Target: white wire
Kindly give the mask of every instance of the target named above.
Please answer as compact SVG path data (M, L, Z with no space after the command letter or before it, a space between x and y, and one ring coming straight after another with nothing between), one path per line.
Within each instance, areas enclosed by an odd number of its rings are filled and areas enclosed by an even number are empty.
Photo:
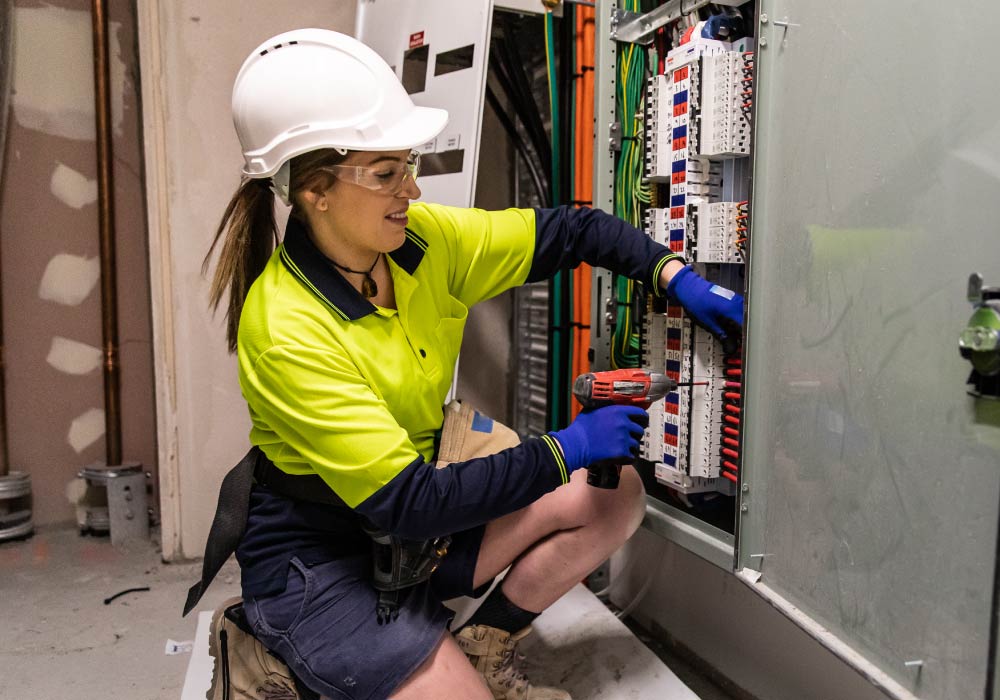
M634 598L624 607L620 611L615 614L618 619L622 619L628 616L641 602L648 593L652 585L656 575L656 567L650 567L650 572Z

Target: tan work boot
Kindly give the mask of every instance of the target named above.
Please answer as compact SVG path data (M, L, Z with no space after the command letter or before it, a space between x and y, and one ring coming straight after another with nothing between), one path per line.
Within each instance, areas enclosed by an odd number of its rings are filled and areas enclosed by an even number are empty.
M213 659L213 680L206 696L207 700L298 700L299 696L286 665L267 651L265 647L253 636L245 632L224 615L227 610L242 603L239 597L228 600L215 610L212 618L209 637L209 652Z
M572 700L569 694L559 689L533 686L525 676L514 668L517 643L531 632L530 626L514 634L509 633L501 629L483 625L473 625L461 629L455 636L456 641L476 669L484 678L495 700Z

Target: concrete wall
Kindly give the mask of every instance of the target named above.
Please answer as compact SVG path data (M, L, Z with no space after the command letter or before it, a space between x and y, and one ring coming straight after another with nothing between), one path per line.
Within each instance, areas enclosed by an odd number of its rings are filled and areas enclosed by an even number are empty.
M90 2L86 0L18 1L13 3L13 90L0 209L6 397L11 469L29 472L33 485L35 524L74 522L74 509L65 493L80 468L105 459L101 333L94 99ZM146 234L142 188L142 160L134 4L113 1L109 3L112 112L116 213L124 460L138 460L155 475L157 465Z
M140 52L142 74L155 344L158 429L162 465L163 555L168 560L201 556L214 511L220 478L248 449L249 419L237 383L235 360L226 353L222 315L213 318L207 307L208 279L201 274L201 264L224 208L238 185L242 161L230 114L231 85L243 60L260 42L277 33L296 28L312 26L353 33L355 3L351 0L253 1L223 4L206 0L161 0L139 3Z

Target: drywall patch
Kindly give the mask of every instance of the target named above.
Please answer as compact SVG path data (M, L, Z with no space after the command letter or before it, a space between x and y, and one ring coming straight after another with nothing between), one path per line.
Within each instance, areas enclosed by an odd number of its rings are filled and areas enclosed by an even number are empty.
M90 12L52 7L15 7L13 14L13 47L14 61L12 102L15 118L21 126L54 135L77 140L95 140L95 108L91 22ZM126 71L118 35L122 23L111 22L109 28L109 52L112 123L116 136L122 133Z
M48 364L62 372L74 375L85 375L100 367L102 354L100 348L59 336L55 336L52 341L47 359Z
M39 294L41 299L75 307L83 302L94 288L100 276L100 266L98 257L91 258L67 254L58 254L52 258L47 266L40 283Z
M96 408L92 408L72 421L67 439L72 448L79 454L104 435L105 431L105 425L104 410Z
M54 196L67 205L75 209L79 209L96 201L98 194L98 185L96 179L89 179L81 173L61 163L57 164L50 181L50 188Z

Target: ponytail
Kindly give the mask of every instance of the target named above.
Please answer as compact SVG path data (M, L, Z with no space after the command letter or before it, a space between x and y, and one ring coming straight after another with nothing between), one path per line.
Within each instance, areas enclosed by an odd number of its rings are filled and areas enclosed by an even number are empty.
M236 352L239 321L245 299L252 284L262 272L279 240L274 215L274 196L270 188L268 179L244 179L225 210L210 248L203 262L203 273L207 272L212 254L222 239L221 251L210 288L210 307L217 310L224 295L228 290L228 304L226 312L227 346L231 353Z
M216 311L224 295L228 290L228 306L226 311L227 345L230 352L236 352L239 322L244 302L252 284L262 272L278 242L278 233L274 213L274 196L268 178L247 179L243 181L226 208L210 248L203 262L203 275L207 272L213 252L222 240L221 251L210 289L210 307ZM308 189L323 191L332 185L333 177L323 171L323 167L342 163L346 156L335 149L325 147L299 155L290 160L290 190L293 203L290 215L307 223L298 202L298 193Z

